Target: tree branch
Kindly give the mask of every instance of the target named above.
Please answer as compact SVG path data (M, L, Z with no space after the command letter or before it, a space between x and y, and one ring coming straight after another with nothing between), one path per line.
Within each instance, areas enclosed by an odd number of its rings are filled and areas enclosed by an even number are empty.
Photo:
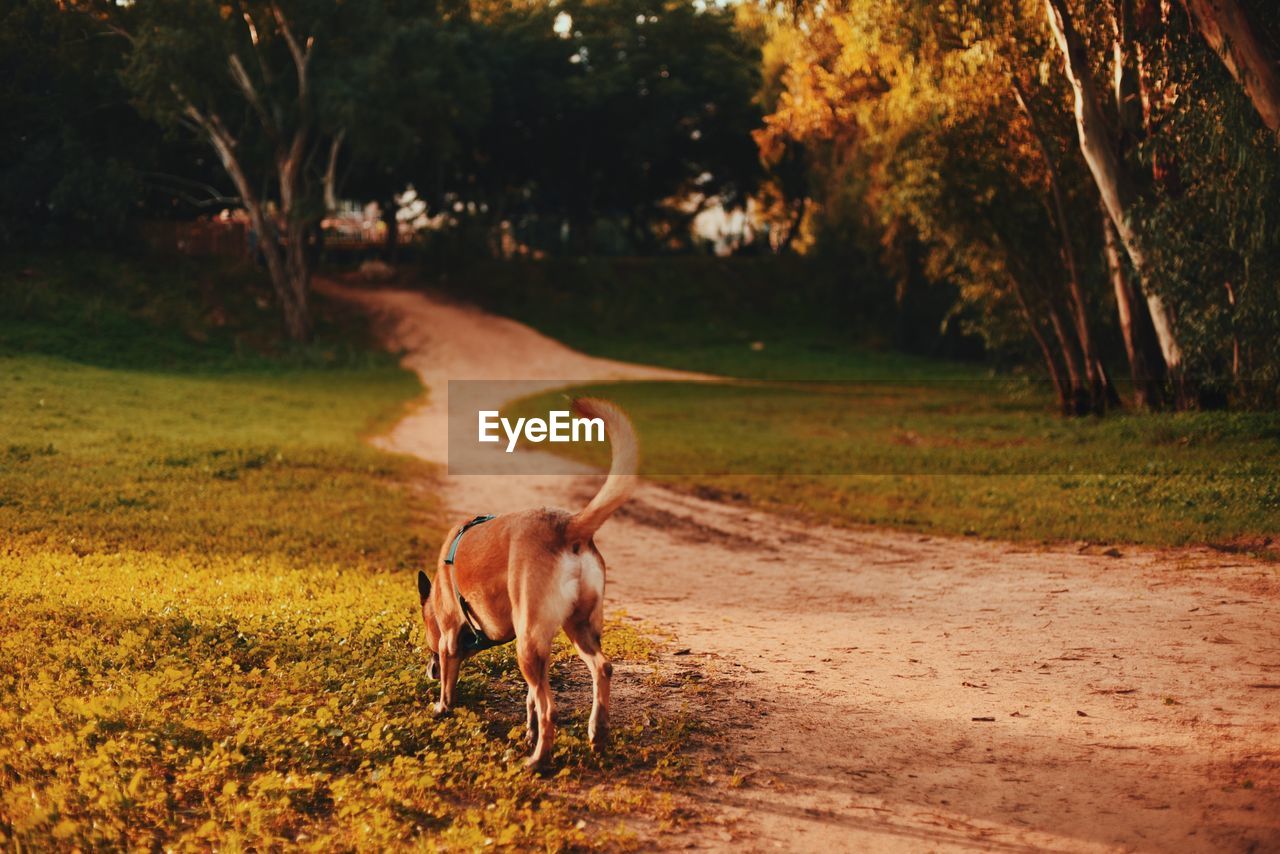
M258 116L264 128L273 141L278 142L279 134L278 127L263 103L254 85L237 54L232 53L228 59L232 77Z
M273 85L273 75L263 56L260 46L260 40L259 31L249 11L242 7L242 16L247 26L253 51L266 88Z
M299 44L292 31L285 16L279 6L273 3L271 9L292 56L297 74L300 100L305 100L308 86L308 65L314 41L314 37L307 37L305 48Z
M183 107L183 112L189 121L199 127L215 150L236 187L246 208L252 216L258 215L258 202L235 152L237 143L234 137L226 128L217 114L211 112L207 114L201 110L184 95L175 84L171 87L175 96Z
M338 131L331 140L328 160L324 176L324 197L326 210L332 213L337 210L337 161L345 136L346 131L344 127Z

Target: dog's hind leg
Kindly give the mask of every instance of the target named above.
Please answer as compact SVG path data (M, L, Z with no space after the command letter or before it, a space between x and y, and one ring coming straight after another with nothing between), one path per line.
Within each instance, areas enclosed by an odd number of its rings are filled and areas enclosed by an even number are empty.
M535 639L519 637L517 655L520 668L527 682L537 716L536 742L533 753L526 761L526 766L537 769L545 766L551 757L555 735L552 695L549 682L549 645L539 645Z
M602 611L598 604L588 618L571 617L564 627L565 632L575 645L579 656L590 670L593 682L593 704L587 732L594 752L602 752L608 740L608 711L612 665L601 649Z
M526 703L526 740L530 747L536 743L539 731L537 713L536 697L534 689L531 684L528 689Z

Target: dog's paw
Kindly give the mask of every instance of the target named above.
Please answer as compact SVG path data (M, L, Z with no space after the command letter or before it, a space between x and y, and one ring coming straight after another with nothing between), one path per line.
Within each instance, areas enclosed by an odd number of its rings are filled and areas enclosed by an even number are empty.
M433 714L437 717L447 715L450 711L449 707L442 702L433 703Z
M607 716L601 714L590 721L588 727L588 737L592 752L599 754L604 752L609 739L609 725Z
M526 770L534 774L542 775L548 773L550 764L546 757L535 755L526 758L523 764Z

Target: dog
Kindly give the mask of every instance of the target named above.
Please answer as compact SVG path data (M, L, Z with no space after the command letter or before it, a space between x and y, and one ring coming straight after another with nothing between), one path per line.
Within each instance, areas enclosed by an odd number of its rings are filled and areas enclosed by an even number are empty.
M611 467L601 490L577 514L550 507L477 518L453 528L441 548L434 583L420 570L418 580L421 609L431 655L431 676L440 680L440 698L433 710L442 715L452 707L461 662L483 648L516 640L518 665L528 685L526 735L533 749L525 764L532 769L544 768L551 757L555 735L549 675L551 644L562 627L592 674L593 700L588 732L593 751L603 751L608 739L608 711L612 665L601 649L606 566L592 537L629 497L637 481L638 443L629 417L612 402L584 397L573 402L579 415L602 419L611 448Z

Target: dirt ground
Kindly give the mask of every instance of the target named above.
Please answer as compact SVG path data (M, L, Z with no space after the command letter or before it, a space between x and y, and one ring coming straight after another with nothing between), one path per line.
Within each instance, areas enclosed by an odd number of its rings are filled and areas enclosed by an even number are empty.
M663 847L749 850L1280 851L1280 570L1231 553L1080 545L1052 548L864 529L819 527L646 486L596 537L608 564L608 605L672 632L669 661L676 668L698 665L707 687L694 714L722 737L723 749L707 754L705 790L698 793L708 819L684 833L659 840ZM678 373L587 357L510 320L413 292L357 290L322 282L323 289L363 305L431 391L431 399L376 443L439 462L446 458L444 411L447 379L575 380L677 377ZM595 491L598 476L531 475L446 477L446 499L459 517L546 504L577 508ZM621 716L632 693L616 679L614 700Z

